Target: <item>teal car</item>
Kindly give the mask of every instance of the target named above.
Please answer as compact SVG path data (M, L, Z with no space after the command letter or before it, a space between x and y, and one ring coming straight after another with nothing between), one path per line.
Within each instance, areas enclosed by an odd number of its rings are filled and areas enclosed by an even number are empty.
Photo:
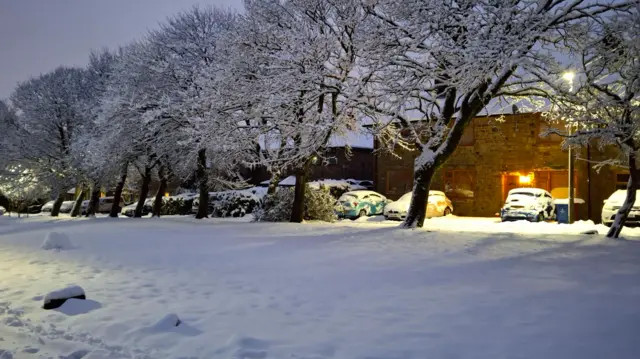
M354 219L365 216L381 215L388 200L382 195L374 191L362 190L345 192L338 200L335 207L335 212L339 218L345 218Z

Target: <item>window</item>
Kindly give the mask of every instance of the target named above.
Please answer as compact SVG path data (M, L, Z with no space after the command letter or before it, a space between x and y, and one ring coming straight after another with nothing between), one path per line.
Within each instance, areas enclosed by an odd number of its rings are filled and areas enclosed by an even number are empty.
M445 192L448 197L455 198L473 198L475 195L474 191L475 189L475 173L471 170L450 170L444 172L444 178Z
M473 146L475 142L474 131L474 127L473 122L472 122L465 128L459 143L460 146Z
M331 157L327 159L327 164L330 165L337 165L338 163L338 159L335 157Z
M539 142L550 143L560 143L563 141L563 137L557 134L549 134L545 136L543 134L552 129L559 130L557 131L562 132L566 131L563 123L554 122L556 123L550 123L540 122L539 126L539 130L538 137Z
M628 173L620 173L616 174L616 188L617 190L622 189L626 189L630 176Z

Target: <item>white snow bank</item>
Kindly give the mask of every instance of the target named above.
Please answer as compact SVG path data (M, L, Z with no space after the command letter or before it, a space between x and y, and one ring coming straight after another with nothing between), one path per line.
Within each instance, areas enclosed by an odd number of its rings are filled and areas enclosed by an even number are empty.
M153 327L154 328L160 331L162 331L175 327L179 326L181 322L177 314L172 313L167 315L157 322Z
M66 299L75 297L84 296L85 292L81 287L76 285L72 285L65 288L50 292L45 295L44 300L45 304L50 302L54 300Z
M50 232L46 235L45 239L40 248L44 250L58 250L56 251L65 250L69 250L74 248L72 244L67 235L63 233L54 232Z
M363 216L356 219L355 222L373 222L375 223L384 222L385 220L384 216L370 216L372 217L367 216ZM399 222L394 222L397 223Z

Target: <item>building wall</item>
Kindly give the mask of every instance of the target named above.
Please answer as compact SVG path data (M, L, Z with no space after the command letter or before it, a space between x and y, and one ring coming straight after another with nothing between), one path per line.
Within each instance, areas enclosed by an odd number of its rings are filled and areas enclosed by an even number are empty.
M310 180L329 179L345 179L372 180L374 177L374 157L372 153L372 149L354 148L348 154L344 147L334 147L328 149L323 159L311 168ZM252 170L247 170L242 174L252 185L258 185L263 181L270 179L269 173L263 168L256 168ZM288 171L283 177L284 178L292 174L292 171Z
M436 172L430 189L445 191L454 203L455 214L465 216L495 216L499 211L509 189L517 187L538 187L550 190L555 198L566 198L568 191L568 153L561 148L561 137L541 138L539 135L544 125L540 113L497 116L477 117L465 131L464 140L447 162ZM616 188L616 171L608 166L597 172L590 167L587 161L575 160L575 196L589 202L576 207L577 219L592 219L599 222L602 203ZM376 175L375 179L377 190L393 200L412 189L413 163L417 152L399 150L396 157L386 153L376 156ZM591 145L590 150L582 149L579 156L585 159L589 155L594 160L615 156L615 151L611 149L601 152Z

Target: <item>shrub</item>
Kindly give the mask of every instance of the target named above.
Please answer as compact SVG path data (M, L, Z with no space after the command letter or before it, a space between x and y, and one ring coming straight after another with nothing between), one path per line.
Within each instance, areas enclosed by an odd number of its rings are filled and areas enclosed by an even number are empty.
M265 196L260 207L254 213L254 220L266 222L285 222L290 220L292 207L294 199L294 188L279 188L275 194ZM329 222L333 222L336 218L334 211L335 198L331 195L330 190L323 187L319 189L313 189L307 186L305 190L305 203L303 216L305 220L317 220Z
M336 215L334 211L334 208L336 200L333 196L330 190L321 185L320 189L312 189L307 186L305 196L305 211L304 216L305 220L318 220L328 222L332 222L336 220ZM331 187L336 189L339 187Z
M227 191L223 192L218 192L210 196L212 215L216 217L242 217L249 213L253 213L255 208L259 206L260 202L259 198L251 192L245 191Z
M193 203L193 199L185 200L181 198L170 198L163 201L161 209L161 215L186 215L190 214Z
M254 211L254 221L269 222L285 222L290 220L292 206L294 198L294 193L293 189L287 188L278 188L274 194L270 194L265 196L262 201L261 206Z

